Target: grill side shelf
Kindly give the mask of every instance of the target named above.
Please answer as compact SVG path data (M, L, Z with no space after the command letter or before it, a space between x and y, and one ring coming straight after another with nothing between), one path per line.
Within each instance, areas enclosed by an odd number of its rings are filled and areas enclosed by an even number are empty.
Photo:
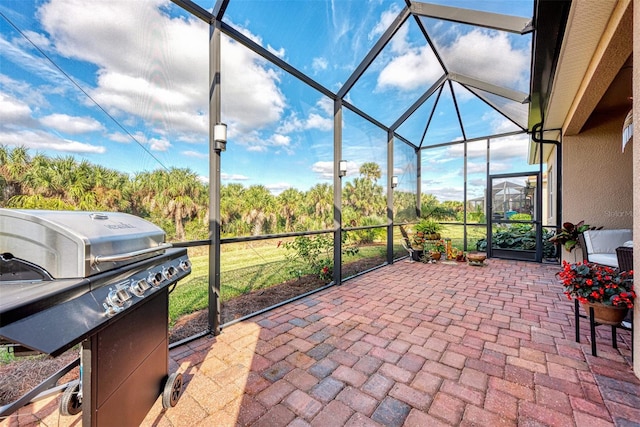
M10 341L55 357L118 319L120 315L134 309L153 294L190 274L190 265L185 249L172 249L160 257L134 264L111 274L102 274L99 281L91 280L91 290L73 299L54 305L11 323L5 324L0 328L0 336ZM130 291L131 285L150 278L162 278L142 291ZM164 274L171 269L173 274Z

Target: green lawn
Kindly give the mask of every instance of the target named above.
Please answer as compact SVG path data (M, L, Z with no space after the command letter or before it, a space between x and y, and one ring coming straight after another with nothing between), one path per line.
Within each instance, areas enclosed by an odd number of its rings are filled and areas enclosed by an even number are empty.
M295 277L290 271L292 266L286 258L288 251L275 241L269 241L227 244L222 245L220 278L221 282L221 301L225 301L234 297L259 289L282 283ZM189 255L192 265L192 273L179 283L170 295L170 322L172 326L179 317L207 307L208 301L208 254L203 249ZM381 252L385 248L378 245L360 247L357 255L344 255L343 264L367 257L379 257ZM302 270L301 274L309 273Z

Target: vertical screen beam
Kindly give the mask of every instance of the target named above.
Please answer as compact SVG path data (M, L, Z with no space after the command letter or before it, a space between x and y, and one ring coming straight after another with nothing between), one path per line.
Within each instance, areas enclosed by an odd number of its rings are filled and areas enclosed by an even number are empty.
M341 284L342 278L341 264L342 262L342 254L341 250L342 244L342 217L341 213L342 203L342 179L339 175L339 163L342 158L342 122L343 118L342 103L341 99L337 99L334 102L334 166L333 174L334 197L334 259L333 280L336 285Z
M416 214L419 219L422 213L421 208L421 174L422 172L421 167L422 163L421 161L422 153L422 149L416 149L415 154L416 152L416 171L417 177L416 184Z
M220 280L220 223L221 219L220 208L220 181L221 159L219 150L214 150L214 144L213 125L221 122L221 81L220 77L221 63L220 47L221 43L221 33L217 20L210 28L209 59L210 100L209 111L209 170L210 182L209 207L210 211L209 228L211 243L209 254L208 325L210 332L216 335L220 334L221 315L220 292L221 287Z
M393 243L394 217L393 209L394 207L394 189L392 186L392 179L394 168L394 158L393 154L394 146L394 142L393 131L389 130L387 133L387 262L391 264L393 263L394 241Z

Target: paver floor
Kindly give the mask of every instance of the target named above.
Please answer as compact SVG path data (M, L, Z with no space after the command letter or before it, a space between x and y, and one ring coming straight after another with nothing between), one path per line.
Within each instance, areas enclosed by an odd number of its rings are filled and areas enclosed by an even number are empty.
M640 384L630 365L630 332L618 330L618 350L611 347L611 328L598 326L597 346L599 357L592 357L587 321L581 322L581 343L575 343L573 307L554 278L558 266L490 259L483 268L457 263L430 264L398 262L224 329L220 336L201 338L170 351L170 370L183 372L186 387L176 407L164 411L159 398L143 425L174 426L504 426L568 426L587 427L640 425ZM28 405L1 425L81 425L80 417L58 417L57 398Z

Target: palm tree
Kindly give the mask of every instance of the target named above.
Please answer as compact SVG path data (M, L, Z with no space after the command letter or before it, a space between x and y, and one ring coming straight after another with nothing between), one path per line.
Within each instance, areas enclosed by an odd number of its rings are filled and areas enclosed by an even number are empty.
M365 218L370 216L374 216L384 217L386 206L385 198L383 194L383 187L377 184L377 180L381 177L380 167L375 162L367 162L362 165L359 170L361 176L346 184L343 190L343 203L345 207L350 206L357 213L356 218Z
M360 175L364 178L370 181L376 182L377 180L381 178L381 171L380 167L377 163L373 162L365 162L360 166L359 171Z
M156 171L155 174L157 178L152 181L154 186L155 194L154 202L157 207L161 208L163 215L168 218L173 218L176 232L176 238L183 241L185 237L184 225L186 220L196 217L199 210L204 208L197 203L201 192L205 190L196 174L188 169L178 168L170 168L169 171Z
M27 148L22 146L11 149L5 146L0 146L0 188L2 191L0 201L7 201L13 197L23 193L24 176L29 167L30 159Z
M252 235L259 235L263 234L263 230L270 224L275 223L276 216L275 213L275 201L273 196L265 186L261 185L255 185L248 188L245 194L246 209L244 213L244 220L251 225L252 231Z
M331 228L333 224L333 187L325 183L315 185L306 194L307 201L306 205L309 213L314 219L313 223L315 224L316 228Z
M304 193L294 188L288 188L281 193L277 198L280 214L284 220L284 231L289 232L294 230L293 224L294 224L301 211L302 203L304 199Z
M243 216L245 202L244 197L245 189L242 184L236 183L222 185L220 191L220 200L221 228L224 234L229 234L236 235L245 234L245 228L237 226L238 222L242 220ZM237 224L232 228L230 228L231 224Z

